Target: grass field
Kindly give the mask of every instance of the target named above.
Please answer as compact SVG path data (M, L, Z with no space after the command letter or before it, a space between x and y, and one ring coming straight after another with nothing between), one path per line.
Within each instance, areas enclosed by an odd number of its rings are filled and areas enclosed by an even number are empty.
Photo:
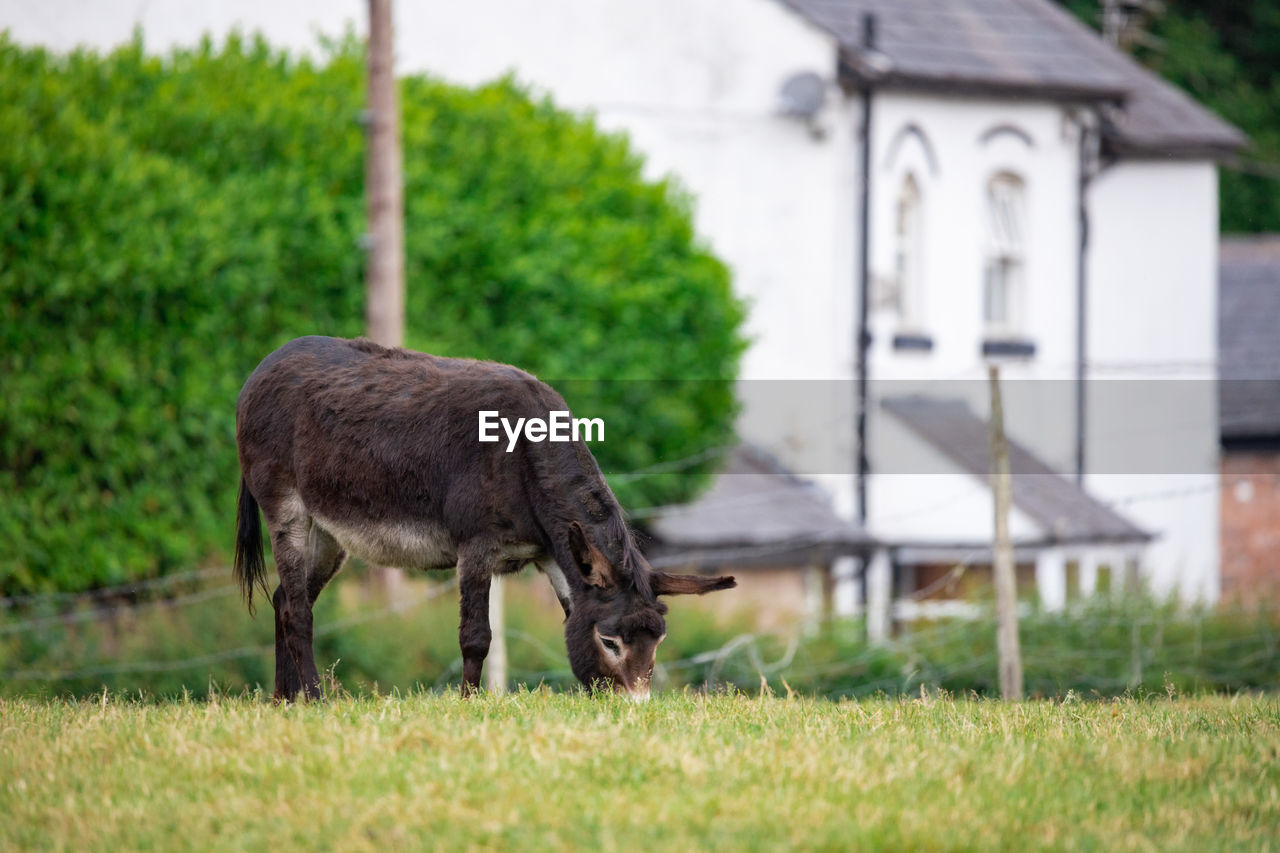
M370 696L279 708L253 697L153 704L111 697L73 702L0 699L0 849L390 849L689 849L865 848L1266 849L1280 846L1280 699L1243 697L1014 704L946 699L827 701L671 692L643 706L574 694L537 693L463 701L451 695Z

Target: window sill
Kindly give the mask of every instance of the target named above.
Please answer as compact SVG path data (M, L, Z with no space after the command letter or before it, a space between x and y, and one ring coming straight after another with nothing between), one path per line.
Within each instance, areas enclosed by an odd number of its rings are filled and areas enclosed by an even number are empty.
M1034 357L1037 348L1033 341L1023 339L1005 338L988 338L983 340L981 350L984 357L1028 359Z
M892 348L896 351L916 352L925 353L931 352L933 348L933 340L931 335L917 333L898 333L892 337Z

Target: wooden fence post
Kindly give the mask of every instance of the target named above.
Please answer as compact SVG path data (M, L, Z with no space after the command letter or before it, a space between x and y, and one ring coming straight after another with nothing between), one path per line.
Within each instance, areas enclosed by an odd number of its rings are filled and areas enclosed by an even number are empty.
M866 567L866 624L868 641L872 643L882 643L888 640L892 631L893 587L892 566L887 549L879 548L866 558L869 562Z
M997 600L997 633L999 664L999 680L1002 696L1007 700L1023 699L1023 678L1018 635L1016 585L1013 550L1008 521L1011 501L1010 465L1003 421L1003 412L998 365L989 365L990 404L989 433L991 473L990 478L994 507L993 569Z
M503 695L507 690L508 670L507 648L505 632L505 615L504 578L495 574L491 580L489 604L489 616L492 633L491 644L484 668L485 686L488 691L496 695Z

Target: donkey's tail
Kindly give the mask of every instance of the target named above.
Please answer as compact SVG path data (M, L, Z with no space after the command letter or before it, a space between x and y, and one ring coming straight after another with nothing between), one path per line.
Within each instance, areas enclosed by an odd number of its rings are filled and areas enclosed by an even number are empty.
M253 613L253 590L257 585L269 599L266 584L264 554L259 506L242 476L239 490L234 566L234 574L240 586L249 609Z

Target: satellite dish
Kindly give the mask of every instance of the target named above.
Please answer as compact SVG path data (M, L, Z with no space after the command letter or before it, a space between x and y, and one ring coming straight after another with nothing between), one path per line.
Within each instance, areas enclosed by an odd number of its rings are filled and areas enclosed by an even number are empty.
M782 84L779 95L779 110L781 114L806 120L812 120L821 109L825 100L827 86L822 77L816 73L809 71L793 73Z

